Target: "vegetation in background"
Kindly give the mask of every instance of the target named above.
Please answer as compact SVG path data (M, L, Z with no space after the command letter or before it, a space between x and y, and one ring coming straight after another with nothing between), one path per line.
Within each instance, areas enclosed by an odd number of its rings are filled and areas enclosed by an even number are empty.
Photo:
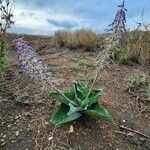
M87 60L83 59L79 59L77 60L76 61L76 62L72 64L71 64L70 68L74 70L78 69L85 68L91 65L92 63Z
M115 59L122 63L127 64L135 63L146 64L150 64L150 32L149 30L145 31L135 30L136 31L127 32L125 36L125 39L124 44L123 44L118 48L114 49L116 50L114 56Z
M126 13L127 9L125 7L125 1L120 5L118 5L119 10L117 12L113 21L109 26L108 32L109 34L105 36L98 35L90 30L86 29L81 29L74 31L69 31L61 30L56 32L53 38L54 45L57 47L66 47L70 49L79 49L90 50L94 50L94 48L99 48L100 52L101 51L103 47L105 49L103 50L108 49L104 47L109 47L109 54L110 58L119 61L120 63L127 64L135 63L146 64L150 64L150 32L148 27L144 25L143 24L144 30L140 30L140 25L136 30L132 31L127 31L126 28ZM110 47L111 44L111 49Z
M13 20L11 19L13 18L12 9L13 3L9 0L0 0L0 21L1 19L0 24L0 76L2 77L8 65L7 47L5 36L6 31L10 28L12 24L14 24Z
M137 74L129 76L125 82L125 90L130 92L134 90L140 86L140 85L144 85L150 83L150 79L149 76Z
M100 44L100 39L102 39L102 37L100 38L101 37L92 31L87 29L78 29L80 30L72 31L63 31L65 30L55 32L55 34L53 38L54 44L55 46L60 47L66 47L70 49L77 49L92 50L97 47L98 47L102 46Z

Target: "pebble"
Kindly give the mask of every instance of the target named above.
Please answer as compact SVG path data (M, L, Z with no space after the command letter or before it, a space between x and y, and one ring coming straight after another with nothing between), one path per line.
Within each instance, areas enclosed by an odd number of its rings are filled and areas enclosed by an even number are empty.
M54 138L52 137L50 137L49 136L48 141L50 141Z
M71 126L70 124L69 133L73 133L74 132L74 128L72 124Z
M1 139L1 142L4 142L4 139Z
M6 142L4 142L0 145L2 146L6 145Z
M125 123L127 121L123 120L121 121Z
M50 122L45 122L45 125L48 125L49 123Z
M13 119L17 120L19 117L20 116L17 116Z
M15 140L12 140L11 143L14 144L15 142Z
M11 124L6 127L10 128L12 125Z
M15 134L17 137L19 135L19 131L16 131Z

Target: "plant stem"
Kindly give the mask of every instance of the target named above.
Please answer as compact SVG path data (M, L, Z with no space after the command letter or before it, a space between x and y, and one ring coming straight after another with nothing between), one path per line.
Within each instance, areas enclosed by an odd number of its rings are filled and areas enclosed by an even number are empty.
M62 93L62 91L55 87L52 82L50 82L45 76L44 79L47 83L47 84L51 86L52 88L53 89L57 92L63 97L67 100L69 101L67 102L69 102L76 106L77 104L76 103L72 101Z
M99 60L97 69L96 70L95 77L93 81L89 91L86 97L87 99L90 94L95 84L100 72L103 68L103 65L101 64L106 63L104 62L108 59L110 59L109 56L110 54L109 53L112 47L114 47L113 41L116 34L117 33L112 34L110 44L103 50L104 52L104 57L102 58L101 56L102 60Z

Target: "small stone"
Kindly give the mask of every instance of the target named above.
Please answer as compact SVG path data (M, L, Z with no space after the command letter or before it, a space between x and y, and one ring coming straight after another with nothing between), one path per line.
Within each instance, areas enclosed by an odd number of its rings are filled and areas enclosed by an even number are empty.
M20 117L18 116L16 116L15 119L16 120Z
M12 125L11 124L6 127L10 128Z
M6 138L7 135L4 135L3 138Z
M19 131L16 131L15 134L17 137L19 135Z
M71 126L70 124L69 133L73 133L74 132L74 128L72 124Z
M50 137L49 136L48 141L50 141L54 138L52 137Z
M2 146L6 145L6 142L4 142L0 145Z
M1 142L4 142L4 139L1 139Z
M11 143L14 144L15 142L15 140L12 140Z
M48 125L49 123L50 122L45 122L45 125Z
M39 129L37 133L38 133L39 135L40 131Z
M121 121L125 123L127 121L123 120Z

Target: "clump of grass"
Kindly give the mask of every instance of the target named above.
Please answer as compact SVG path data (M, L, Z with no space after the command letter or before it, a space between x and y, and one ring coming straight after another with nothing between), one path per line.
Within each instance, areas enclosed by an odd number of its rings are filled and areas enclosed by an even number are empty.
M26 129L26 133L27 131L28 133L34 131L37 125L35 123L31 123L31 125L30 123Z
M126 36L124 44L120 46L121 47L115 49L114 58L118 60L122 63L125 64L137 63L144 64L150 64L150 31L146 31L134 30L136 31L129 32L124 36Z
M82 59L78 59L77 62L78 66L89 66L91 64L88 60Z
M125 83L125 90L129 92L133 91L138 87L141 85L145 85L149 83L150 83L149 77L145 75L134 74L136 75L132 75L128 77Z
M94 75L82 75L81 77L76 80L79 81L81 83L83 83L89 85L89 83L93 81L95 77Z
M4 92L8 90L8 88L6 84L4 83L0 83L0 92Z
M55 34L53 38L54 45L58 47L66 47L70 49L77 49L92 50L96 47L100 47L99 43L100 39L100 38L96 33L91 30L87 29L80 29L78 30L70 32L72 31L63 31L65 30L55 32Z
M66 45L68 38L69 32L68 31L60 30L58 31L56 31L52 40L53 40L55 46L58 47L62 47L66 46Z
M0 56L0 77L3 77L4 75L4 74L8 68L9 66L9 61L8 54L6 46L5 47L1 47L1 46L0 44L1 49Z
M77 59L75 63L71 64L70 68L74 70L75 68L75 70L78 69L79 69L90 66L91 64L92 63L87 60L83 59L78 59L78 61Z

